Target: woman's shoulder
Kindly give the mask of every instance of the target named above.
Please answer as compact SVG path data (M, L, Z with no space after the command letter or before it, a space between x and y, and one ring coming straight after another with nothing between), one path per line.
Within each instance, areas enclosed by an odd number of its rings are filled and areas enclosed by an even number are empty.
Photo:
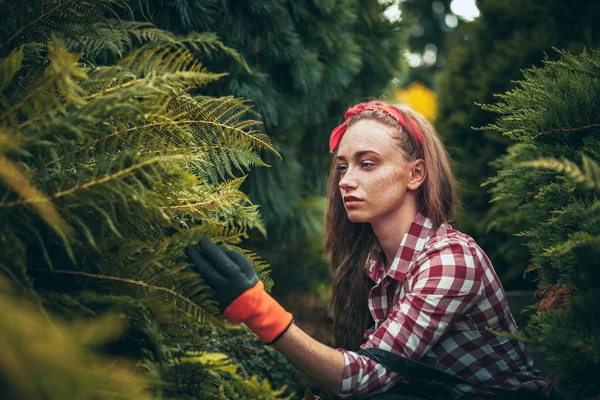
M459 264L485 270L491 264L485 252L479 247L474 239L468 235L460 231L455 229L450 225L445 223L438 227L426 243L420 256L421 262L430 259L439 259L441 262L453 264L459 263Z
M460 231L455 229L448 223L442 223L433 233L430 237L425 246L425 250L439 250L458 246L463 247L473 253L478 247L478 246L474 239L468 235Z

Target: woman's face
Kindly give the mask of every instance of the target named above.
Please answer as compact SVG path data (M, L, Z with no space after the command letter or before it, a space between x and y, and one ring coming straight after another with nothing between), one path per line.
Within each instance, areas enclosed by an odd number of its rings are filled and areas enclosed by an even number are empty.
M351 125L341 139L336 159L336 167L340 174L339 188L349 219L353 222L376 223L396 220L401 214L404 203L408 200L406 195L411 177L411 162L406 160L391 127L385 125L373 120L363 119Z

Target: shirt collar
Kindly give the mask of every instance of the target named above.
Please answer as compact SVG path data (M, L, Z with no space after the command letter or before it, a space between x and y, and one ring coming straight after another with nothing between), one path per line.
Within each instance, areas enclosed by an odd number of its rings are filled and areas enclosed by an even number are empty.
M433 225L430 219L426 217L421 213L417 213L409 228L402 238L399 248L393 261L389 269L386 271L383 261L382 250L378 242L376 240L369 253L365 266L367 276L377 284L381 282L386 275L399 281L403 281L408 271L410 266L413 262L423 250L433 231Z

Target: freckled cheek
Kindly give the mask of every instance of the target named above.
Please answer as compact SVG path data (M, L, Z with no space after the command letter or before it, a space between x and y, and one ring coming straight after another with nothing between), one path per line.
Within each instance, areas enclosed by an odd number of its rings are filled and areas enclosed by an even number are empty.
M402 197L404 191L401 177L397 176L377 176L377 179L373 179L369 187L370 191L369 196L373 201L378 203L383 207L395 206L401 196Z
M382 201L386 191L389 190L388 186L390 183L388 179L386 179L385 175L378 174L374 174L369 178L368 191L368 195L372 200L377 201Z

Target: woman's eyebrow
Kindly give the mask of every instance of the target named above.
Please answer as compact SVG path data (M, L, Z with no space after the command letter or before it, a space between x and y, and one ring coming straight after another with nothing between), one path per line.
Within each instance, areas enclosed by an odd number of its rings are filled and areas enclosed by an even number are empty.
M373 154L378 156L381 155L377 152L372 150L363 150L365 151L360 151L355 153L354 156L355 158L359 158L365 155L369 154Z
M354 152L353 158L357 159L365 155L369 154L373 154L379 156L380 156L380 153L377 152L372 150L362 150L364 151L359 151L355 153ZM335 160L344 161L346 160L346 157L343 155L338 155Z
M373 154L377 156L378 156L382 155L373 150L361 150L363 151L358 151L351 157L356 160L368 154ZM346 161L346 156L342 155L340 155L335 158L338 161Z

